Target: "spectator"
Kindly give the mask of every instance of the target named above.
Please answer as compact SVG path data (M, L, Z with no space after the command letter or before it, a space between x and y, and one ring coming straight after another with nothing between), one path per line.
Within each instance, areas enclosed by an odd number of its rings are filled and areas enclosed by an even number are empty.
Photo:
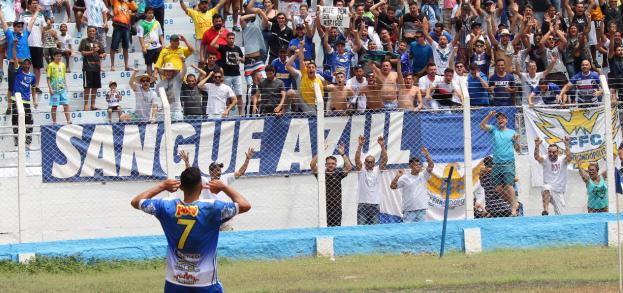
M511 206L511 215L516 216L519 205L515 195L515 191L513 186L515 181L515 160L513 150L519 151L518 136L514 130L507 127L508 121L506 114L492 111L480 122L480 128L492 135L493 143L493 164L492 175L496 188L496 192L500 194ZM497 120L497 126L486 124L493 115Z
M568 137L564 137L565 155L560 156L561 149L555 144L550 144L547 149L548 153L547 159L544 159L540 154L540 148L542 141L538 136L535 140L534 158L543 166L543 189L542 193L543 201L543 210L542 215L549 215L549 203L552 203L556 215L560 215L565 207L565 200L564 195L567 185L567 166L570 162L571 164L572 156L570 149L570 141Z
M301 62L305 59L303 53L304 47L304 43L300 43L300 48L295 51L296 54L290 57L287 62L286 67L292 76L294 76L296 83L299 87L299 91L289 90L287 94L290 102L292 104L301 112L314 114L315 112L316 99L314 87L316 85L320 86L321 95L324 96L324 87L323 83L324 81L322 77L316 74L316 64L312 61L301 65L300 71L293 67L294 60L298 58Z
M154 77L157 78L158 76L158 72L163 69L159 68L164 64L170 64L178 71L182 70L182 68L187 57L191 55L195 51L191 44L187 41L183 35L178 35L174 34L170 36L170 42L169 46L162 49L155 64ZM186 47L180 47L180 40L185 43Z
M205 108L202 108L202 95L199 91L197 77L193 74L188 74L185 81L182 85L182 92L180 97L182 105L184 117L188 119L188 118L195 119L205 114Z
M343 144L340 144L338 148L338 154L342 157L344 164L342 170L337 169L337 158L331 155L326 157L325 162L326 207L327 227L341 226L342 216L342 187L341 183L342 179L346 178L352 168L352 165L349 158L345 154L345 149ZM316 178L318 173L317 166L317 155L315 155L310 162L310 167Z
M480 213L485 217L507 217L511 216L511 207L507 201L496 191L496 182L492 172L494 163L492 156L488 156L483 159L480 171L479 178L480 184L485 194L485 201L484 212Z
M60 34L58 37L59 49L62 55L65 59L66 68L66 72L69 73L71 72L70 67L70 58L72 55L72 47L73 39L68 33L67 35L68 28L66 23L62 23L59 28Z
M489 86L488 81L488 77L484 73L480 71L480 67L474 63L470 63L469 68L470 72L467 78L468 87L468 91L470 98L470 106L486 106L490 105Z
M433 56L433 52L432 47L428 44L426 42L424 35L420 30L414 34L415 41L410 44L411 49L411 54L413 58L413 62L412 66L414 74L419 75L424 72L428 63L434 62Z
M623 93L620 89L623 89L623 46L615 46L615 42L621 42L621 37L620 34L617 38L616 35L613 39L609 40L609 55L610 59L608 59L609 68L608 77L608 84L611 89L611 99L614 101L619 100Z
M433 60L436 65L439 72L444 72L448 67L449 63L454 57L454 45L457 43L458 39L450 43L450 39L446 35L442 35L438 37L439 41L436 41L427 33L423 35L428 42L432 49ZM415 58L419 58L419 55L415 55L414 54ZM426 32L428 29L426 27Z
M422 168L420 159L413 157L409 159L410 173L406 173L401 168L391 182L390 189L402 189L402 204L403 222L407 223L424 221L429 203L429 198L427 190L427 185L434 168L434 163L426 147L422 147L422 151L427 161L426 172L421 172Z
M292 40L293 36L293 31L287 26L287 22L286 15L280 12L272 19L271 24L271 39L269 47L269 62L271 62L278 57L279 50L284 47L289 47L290 40Z
M84 15L86 11L86 7L85 0L74 0L74 3L72 9L73 10L76 23L76 30L79 34L80 33L82 28L84 19Z
M288 58L288 50L285 46L279 50L279 57L273 60L270 65L274 68L276 73L276 77L284 82L284 85L287 91L292 88L292 80L289 72L286 67Z
M426 97L432 109L437 109L442 108L461 106L463 99L460 89L460 86L453 81L454 74L454 70L450 68L445 69L443 78L435 80L427 90ZM435 94L432 94L434 90Z
M5 30L0 28L0 80L3 80L4 76L4 60L6 56L7 52L8 46L6 39ZM13 20L17 19L15 15L14 0L6 0L8 1L3 1L0 7L0 13L2 13L6 19Z
M329 43L328 34L324 34L323 43L325 49L326 55L329 58L328 63L331 67L331 73L332 75L339 70L344 73L346 79L350 79L350 69L354 55L351 50L346 50L346 43L342 40L337 40L335 45L336 49L335 51ZM353 51L358 51L361 49L361 45L357 42L353 46Z
M384 108L383 100L381 96L381 85L377 81L376 74L373 72L369 72L366 77L367 81L367 85L359 91L361 95L365 96L366 103L366 108L364 109L371 110L378 110Z
M314 52L315 47L312 39L314 34L315 29L311 28L309 25L303 24L297 24L296 27L294 38L290 40L288 46L292 51L300 47L302 50L304 47L304 60L314 60L315 59ZM300 66L299 62L296 64ZM300 60L301 63L303 60Z
M165 63L160 70L162 71L161 77L161 81L156 84L156 89L164 88L167 97L170 105L171 119L175 121L183 119L183 111L180 98L182 86L182 80L186 73L186 64L182 62L182 69L180 70L172 63Z
M146 2L145 9L152 8L154 9L154 14L155 18L161 26L163 31L164 31L164 25L165 13L164 0L142 0ZM89 0L87 1L91 1L93 0Z
M64 6L66 13L66 21L71 21L71 10L70 1L68 0L57 0L52 4L53 6L52 8L56 10L57 8L58 10L57 11L63 8ZM52 17L53 19L53 15L52 13Z
M388 109L396 109L398 106L396 86L397 84L397 74L392 68L390 61L386 60L381 62L381 69L378 68L375 63L370 60L368 62L369 66L373 71L380 86L380 96L383 104L383 108Z
M428 89L434 84L432 83L438 82L443 80L442 76L437 75L437 66L433 63L429 63L426 67L425 71L427 75L420 77L418 81L418 85L422 95L426 96ZM424 102L427 108L431 108L430 100Z
M492 92L493 97L492 101L495 106L511 106L516 105L515 98L515 94L516 90L515 85L515 79L513 75L506 72L506 63L504 59L500 59L496 61L496 65L494 74L489 78L489 92Z
M381 171L385 171L388 158L383 136L379 137L377 141L381 149L381 156L379 165L375 167L375 158L371 155L365 156L365 167L362 166L361 157L361 153L366 140L364 136L360 134L358 141L358 146L355 157L355 170L359 171L358 178L358 189L357 193L358 197L357 220L357 225L364 225L379 224L379 218L381 197L383 193L381 187Z
M368 83L362 67L358 65L354 68L354 72L355 76L351 78L347 81L346 85L352 89L354 93L350 100L350 104L349 108L356 112L361 113L366 109L367 104L367 100L364 89L367 87Z
M539 46L543 46L545 53L545 60L546 64L554 64L550 70L548 75L546 75L547 79L554 82L557 82L562 85L566 83L568 79L565 75L565 71L566 69L561 57L565 51L567 44L567 40L564 33L558 29L558 27L560 20L556 20L556 24L553 30L548 31L539 42ZM558 43L555 41L554 34L558 39Z
M42 37L46 22L44 16L36 12L41 11L38 0L28 0L28 9L21 14L20 20L25 23L29 23L32 18L36 18L28 37L28 42L32 64L36 78L35 89L38 95L42 93L38 87L38 83L40 79L41 72L41 68L43 68L43 64L44 54Z
M233 32L229 32L226 37L227 43L226 45L217 45L218 40L221 36L212 40L210 46L218 50L222 57L220 61L220 65L223 70L224 78L224 83L231 88L232 88L237 97L238 115L242 117L245 113L244 112L242 96L242 82L239 64L244 64L245 57L241 48L235 45L235 35ZM225 33L221 29L220 34Z
M581 71L572 77L566 85L562 88L559 99L562 100L566 93L570 90L572 86L576 86L576 103L580 104L583 103L597 103L601 98L603 91L601 88L599 74L596 72L591 70L591 65L590 61L585 59L581 63Z
M224 75L220 72L215 72L212 76L214 79L214 83L207 83L208 77L205 78L199 82L198 87L207 92L209 97L206 110L206 114L211 118L226 118L234 106L237 105L237 98L232 89L223 82ZM227 104L227 100L231 100L229 107Z
M208 78L208 83L214 83L214 78L210 75L217 72L219 72L223 73L223 69L216 63L217 57L216 58L216 53L209 53L208 55L207 62L204 68L203 69L205 76L204 76L199 79L202 79L207 76Z
M50 96L51 116L53 125L57 122L56 118L57 106L62 106L63 108L67 124L71 124L70 115L69 116L70 108L68 104L66 74L66 65L61 61L62 57L62 52L58 50L53 53L53 62L49 63L47 69L47 79L48 89Z
M14 140L14 146L18 147L18 113L16 104L16 93L20 93L23 103L25 116L26 134L25 144L27 149L30 149L30 145L32 141L31 135L32 131L33 120L31 112L31 105L37 110L37 104L35 88L36 82L36 78L34 74L30 73L31 59L26 58L21 61L21 66L18 68L10 98L11 100L13 110L11 116L11 120L13 128ZM16 48L18 41L14 39L13 44L13 50L16 50ZM14 64L18 64L18 60L15 54L13 56L13 60Z
M53 18L46 18L46 25L44 29L43 36L44 59L47 64L51 63L53 58L53 53L57 50L58 42L58 35L57 31L53 28Z
M108 30L108 19L109 11L106 5L103 0L86 0L86 10L87 26L96 28L96 40L103 45L102 49L105 50L106 46L106 33Z
M418 87L413 85L413 75L410 71L403 74L401 68L401 63L398 63L397 77L398 89L398 108L402 109L418 111L422 109L423 103L421 92Z
M209 8L209 0L200 0L198 6L197 4L197 9L187 7L183 0L180 0L180 5L182 9L192 20L194 24L195 32L195 48L201 48L202 39L205 32L213 26L212 22L213 18L218 12L220 8L224 6L227 0L220 0L213 8Z
M419 10L417 2L413 1L408 4L409 12L403 15L401 18L399 27L401 27L403 32L403 36L407 41L411 42L416 41L422 46L424 46L425 42L423 39L421 40L417 33L422 31L424 27L424 24L428 24L428 20ZM419 72L423 68L426 63L425 63L416 71L414 67L414 72ZM413 49L413 43L411 43L412 51ZM416 55L419 56L429 56L427 55ZM430 52L431 56L432 58L432 52Z
M534 89L532 91L528 97L528 104L530 107L534 106L538 106L546 104L548 105L555 104L559 104L564 105L564 101L566 100L566 95L561 97L560 94L561 90L559 86L553 83L543 79L539 81L539 85Z
M491 49L490 45L488 41L483 41L475 37L471 37L469 44L468 55L470 64L475 64L479 66L480 71L486 75L489 73L489 69L491 64L492 57L490 53Z
M259 90L257 94L253 96L253 114L273 114L279 115L283 114L286 95L286 89L282 80L276 78L275 70L271 65L266 68L266 78L261 81L258 88Z
M586 184L588 201L587 205L589 213L599 213L608 212L609 199L608 196L608 187L606 182L607 172L599 173L599 165L596 163L592 163L588 164L588 174L585 170L581 161L576 161L581 177L585 184Z
M212 41L216 38L218 45L227 45L226 36L229 32L223 25L223 17L219 14L214 14L213 19L212 17L213 26L206 30L202 38L200 50L200 61L205 61L206 56L210 53L215 53L218 62L222 58L221 54L216 48L211 46Z
M159 101L160 99L155 91L149 85L155 81L152 76L146 73L138 77L138 82L136 77L138 70L134 69L129 82L130 88L134 91L135 95L134 120L137 121L149 121L149 123L155 123L157 114Z
M254 8L247 14L240 17L240 23L242 28L243 42L245 46L244 71L247 84L251 84L251 76L254 72L259 70L264 76L264 63L263 52L266 52L266 48L263 36L261 32L268 24L268 19L262 9Z
M346 86L346 78L343 72L340 71L335 74L335 84L331 84L326 86L327 91L331 92L331 97L327 108L329 113L344 114L348 108L349 104L349 97L354 96L354 92L350 87Z
M527 72L521 72L520 67L518 63L516 63L515 68L515 74L520 77L522 85L522 104L529 104L529 97L532 93L536 91L539 84L541 80L545 80L545 78L549 73L552 68L556 65L556 62L550 62L548 66L545 71L541 72L537 72L537 65L535 61L529 60L527 68ZM557 57L553 59L557 61Z
M120 104L122 97L121 93L117 90L117 83L112 80L109 83L109 90L106 94L106 100L108 104L107 110L109 122L112 123L112 116L113 112L117 112L120 122L121 120L122 110Z
M84 111L95 110L99 110L96 106L97 89L101 88L101 59L103 59L105 55L104 49L104 45L99 42L97 38L97 29L91 26L87 28L87 38L82 39L78 49L82 55L83 67L82 65L83 75L84 101Z
M126 72L131 70L128 64L128 50L130 45L132 20L134 13L138 8L133 0L128 1L126 0L110 0L112 5L113 19L112 17L113 25L113 32L110 50L111 71L114 71L115 52L119 49L120 42L123 50L124 63Z
M144 59L148 74L153 75L153 70L152 65L156 63L162 50L162 45L164 42L164 34L160 24L157 20L154 19L154 8L149 7L145 9L145 14L144 12L145 19L140 20L137 26L137 35L141 46Z

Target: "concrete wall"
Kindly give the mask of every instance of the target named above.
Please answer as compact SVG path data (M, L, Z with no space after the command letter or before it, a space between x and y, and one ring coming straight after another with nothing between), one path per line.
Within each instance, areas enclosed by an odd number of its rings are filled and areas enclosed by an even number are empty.
M425 222L425 223L346 227L224 232L220 235L218 256L234 259L279 259L295 257L308 257L316 255L316 237L333 237L335 255L339 256L359 254L435 253L439 252L442 222ZM483 251L505 248L516 248L520 249L542 247L568 246L572 245L603 246L607 245L607 222L615 219L614 214L593 214L589 215L579 215L450 221L447 228L446 251L463 251L463 229L477 227L481 229ZM49 256L65 256L72 255L86 258L117 259L133 259L162 258L166 253L166 239L162 236L145 236L143 237L124 237L97 239L18 244L14 245L0 245L0 259L10 259L17 260L18 253L32 253Z

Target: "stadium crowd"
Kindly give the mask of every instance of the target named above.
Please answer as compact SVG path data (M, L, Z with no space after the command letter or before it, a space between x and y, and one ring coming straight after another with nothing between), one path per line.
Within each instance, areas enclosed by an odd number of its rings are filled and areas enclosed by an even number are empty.
M196 3L179 2L180 7L194 23L195 42L175 33L165 42L165 0L77 0L73 2L66 0L2 1L0 59L8 58L8 95L20 92L25 103L27 124L32 125L31 105L36 108L42 69L47 62L46 76L53 122L56 123L57 106L64 109L66 120L70 123L66 74L73 54L81 55L84 96L83 111L95 110L96 91L102 87L100 71L115 70L115 54L122 50L125 70L133 72L129 84L136 98L132 115L122 114L118 84L111 80L106 96L110 122L115 112L123 120L157 121L159 107L157 90L164 88L170 103L172 119L261 115L282 115L295 112L312 114L316 112L315 85L328 100L325 111L337 115L384 109L447 109L460 107L468 97L472 106L499 106L594 103L604 99L599 74L607 74L613 99L617 99L623 76L623 9L615 0L563 1L468 0L420 1L373 0L355 1L334 0L325 5L348 8L350 23L339 27L323 26L320 8L310 12L311 3L299 3L298 14L285 14L274 1L201 0ZM514 130L506 128L507 116L493 112L481 124L481 128L492 135L495 142L493 156L485 159L480 176L484 193L495 192L503 201L505 213L516 215L520 207L516 197L513 150L517 150L517 137ZM377 167L374 158L361 159L361 141L354 166L360 176L360 224L377 222L380 192L374 183L388 159L380 137L383 158ZM428 165L424 173L418 159L410 160L411 174L400 171L391 184L391 189L412 188L431 174L433 163L428 152L423 149ZM55 30L53 9L65 9L69 20L74 19L77 31L87 31L75 53L66 22ZM137 36L145 61L145 73L129 66L127 57L133 35ZM411 220L422 219L420 208L409 208L404 216ZM7 110L17 125L16 101L12 98ZM232 14L233 26L230 32L224 25L227 14ZM344 173L326 181L339 183ZM106 32L113 29L111 41L107 43ZM492 173L491 186L487 185L487 172ZM110 67L101 61L110 54ZM549 190L548 197L555 198L557 190ZM494 115L497 125L487 124ZM535 154L537 162L548 161ZM349 162L346 173L354 167ZM194 68L198 74L187 72Z

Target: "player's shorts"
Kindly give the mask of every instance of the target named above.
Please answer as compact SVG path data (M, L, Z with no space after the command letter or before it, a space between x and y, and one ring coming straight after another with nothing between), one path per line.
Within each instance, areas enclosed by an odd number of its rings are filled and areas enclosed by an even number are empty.
M145 64L148 65L150 65L156 63L157 60L162 49L163 48L156 48L158 49L154 49L146 50L148 51L144 54L143 55L145 60Z
M42 47L30 47L31 60L33 68L39 69L43 68L44 64L43 59L44 61L44 48Z
M557 192L552 190L552 186L548 184L544 184L543 187L543 191L549 191L550 195L550 203L553 205L555 214L560 215L563 211L566 205L564 196L564 192Z
M502 162L498 163L494 163L491 175L493 179L493 183L497 186L502 185L513 185L515 180L515 164L514 160L512 161Z
M164 290L165 293L220 293L224 291L220 283L215 284L210 286L200 287L195 287L178 285L167 281L165 281L165 285Z
M83 88L93 88L97 89L101 88L101 73L98 71L83 71Z
M55 94L50 96L49 105L52 106L56 106L67 105L68 101L67 94L65 90L59 90L55 92Z

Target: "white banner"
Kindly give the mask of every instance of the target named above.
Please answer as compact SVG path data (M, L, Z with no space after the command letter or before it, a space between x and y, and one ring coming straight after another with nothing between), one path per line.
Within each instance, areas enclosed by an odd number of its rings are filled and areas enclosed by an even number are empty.
M451 183L451 188L449 204L448 219L465 219L465 177L463 163L436 163L433 172L433 176L428 180L427 187L427 195L429 199L429 205L426 216L426 220L443 220L446 191L446 180L448 176L450 168L454 167ZM383 180L387 194L383 199L381 205L381 212L391 215L402 217L402 189L393 190L389 188L392 179L396 176L397 170L389 170L383 173ZM481 166L477 160L473 169L473 182L474 186L480 181L478 176ZM410 172L410 169L404 169L405 172ZM421 172L426 172L424 166Z
M570 137L570 146L573 157L585 162L598 162L605 159L607 152L605 141L605 117L603 107L570 109L536 108L524 107L524 115L527 139L530 154L532 187L542 187L542 168L533 157L536 137L540 137L543 142L540 151L541 156L547 156L547 147L552 144L557 144L564 152L565 148L563 141L565 136ZM611 150L614 151L621 140L620 127L618 113L615 107L612 111L614 145ZM569 168L575 168L574 164L570 164Z
M350 26L350 17L349 12L347 7L337 7L319 6L320 14L321 24L326 27L331 27L346 28Z

